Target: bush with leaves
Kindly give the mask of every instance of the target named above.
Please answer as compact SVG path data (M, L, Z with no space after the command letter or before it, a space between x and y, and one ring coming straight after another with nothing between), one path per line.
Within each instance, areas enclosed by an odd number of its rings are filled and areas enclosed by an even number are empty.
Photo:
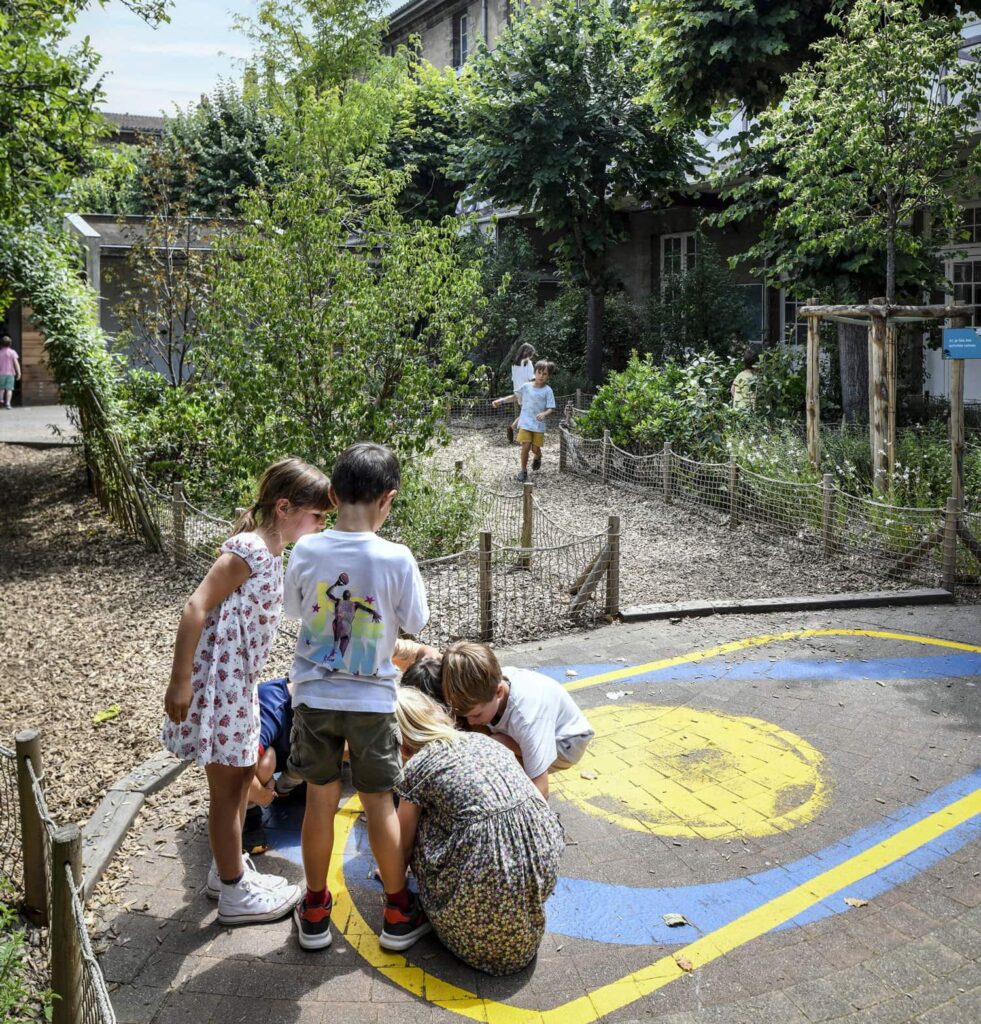
M755 368L757 377L756 388L756 413L771 419L799 419L805 414L806 386L806 367L802 354L785 346L776 346L765 350L760 355Z
M576 422L585 437L599 438L609 429L612 442L620 447L638 452L647 452L661 448L669 440L677 453L712 462L726 457L726 432L741 417L730 408L728 388L734 373L732 362L712 354L695 358L686 364L670 360L659 367L649 354L641 357L634 353L624 371L612 374L593 400L587 413Z
M407 545L419 561L467 549L474 544L478 520L477 486L469 480L432 475L416 463L403 467L402 487L393 507L392 514L382 531L385 536Z
M28 962L24 930L13 907L14 895L4 880L0 875L0 1018L7 1024L22 1024L42 1020L51 1021L53 994L49 991L37 991Z
M139 213L142 203L139 188L138 161L137 146L119 145L111 148L104 146L97 147L89 158L84 173L72 182L63 200L66 211L84 214L111 214L122 215Z

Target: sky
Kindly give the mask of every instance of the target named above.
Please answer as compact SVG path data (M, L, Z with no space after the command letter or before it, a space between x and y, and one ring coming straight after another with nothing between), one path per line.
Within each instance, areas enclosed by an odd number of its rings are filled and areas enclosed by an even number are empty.
M175 106L184 107L211 91L221 78L238 78L251 49L248 40L231 28L234 15L251 15L257 7L256 0L177 0L170 6L170 23L153 29L116 0L104 8L94 4L79 17L71 36L76 41L88 36L95 51L100 54L105 98L99 107L112 112L151 115L173 113ZM388 9L400 6L404 0L388 0Z

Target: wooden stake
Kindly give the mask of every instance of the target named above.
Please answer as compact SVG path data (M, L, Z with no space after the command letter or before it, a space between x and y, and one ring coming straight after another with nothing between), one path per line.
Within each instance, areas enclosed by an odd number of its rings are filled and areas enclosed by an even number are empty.
M575 408L580 411L583 407L582 402L582 394L581 389L577 388L575 392Z
M18 792L21 829L21 843L24 877L24 898L23 913L34 924L47 925L47 889L44 850L44 826L40 817L34 793L31 769L35 778L42 779L42 766L40 732L34 728L16 733L15 742Z
M601 460L601 471L602 481L605 485L609 482L611 445L609 430L604 430L603 437L603 444Z
M887 432L888 387L886 349L886 320L880 316L871 316L870 323L871 374L869 386L870 392L870 440L872 452L874 489L879 494L885 494L890 483Z
M950 424L951 468L951 496L955 501L958 510L963 509L963 482L965 439L964 396L964 377L965 365L963 359L952 359L950 363Z
M58 997L53 1004L53 1024L76 1024L80 1020L81 972L81 950L72 907L73 888L80 884L82 877L82 832L76 824L58 828L52 837L51 860L52 877L51 966L51 988ZM66 864L71 868L71 879L66 872Z
M567 470L567 443L566 428L559 427L559 472L564 474Z
M955 499L951 496L947 501L944 525L944 531L942 557L942 579L944 588L952 592L956 583L956 563L959 510Z
M886 328L886 369L887 391L886 426L886 449L888 465L888 476L890 481L894 479L895 461L897 394L897 381L898 333L895 325L887 323Z
M735 528L738 523L738 498L739 476L739 466L734 458L730 458L729 463L728 485L729 495L729 528Z
M662 457L662 488L664 499L667 504L671 504L672 500L671 474L672 462L672 444L669 440L664 442Z
M480 639L485 642L493 640L492 595L492 548L490 531L481 531L479 537L479 560L478 564L479 592L479 621Z
M820 425L820 367L819 362L820 340L820 321L818 317L812 315L807 318L806 404L808 457L813 470L819 473L821 454ZM809 299L809 305L817 304L815 299Z
M179 566L184 565L187 559L186 528L186 503L181 481L175 481L172 486L173 506L172 512L174 556L175 564Z
M530 568L531 562L531 552L533 533L533 484L526 482L523 486L522 503L522 522L520 546L525 550L521 557L520 564L525 568Z
M456 460L454 466L455 477L458 479L462 479L463 475L463 467L464 465L463 460Z
M824 557L828 558L832 556L835 550L834 525L835 492L832 474L824 473L822 479L822 543Z
M609 516L608 521L608 536L607 547L609 551L609 560L607 572L605 614L612 619L619 615L620 605L620 518L616 516Z
M609 545L604 545L600 555L594 560L590 569L570 604L570 612L576 612L586 604L599 582L607 571L610 561Z

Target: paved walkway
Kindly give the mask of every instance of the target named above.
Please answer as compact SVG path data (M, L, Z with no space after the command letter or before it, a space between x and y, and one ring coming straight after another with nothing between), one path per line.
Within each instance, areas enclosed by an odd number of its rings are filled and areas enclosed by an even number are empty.
M510 978L488 978L458 962L430 935L404 956L383 953L375 940L381 910L356 806L344 809L331 884L335 896L334 945L322 954L301 952L289 922L234 930L220 928L203 890L209 854L202 828L153 835L157 852L137 864L126 896L138 910L115 919L116 943L101 956L120 1023L202 1021L447 1024L465 1019L501 1024L590 1024L596 1020L776 1024L806 1022L975 1024L981 1017L981 778L978 763L981 699L981 627L976 606L706 619L624 626L522 646L504 655L504 662L539 667L567 683L598 731L586 761L558 779L552 799L568 834L560 884L549 905L549 929L535 963ZM299 881L297 809L286 806L268 820L276 848L262 862ZM663 914L682 914L686 923L669 928Z
M56 405L40 405L34 406L15 407L10 410L0 410L0 443L10 443L44 446L76 443L76 430L69 420L66 407Z

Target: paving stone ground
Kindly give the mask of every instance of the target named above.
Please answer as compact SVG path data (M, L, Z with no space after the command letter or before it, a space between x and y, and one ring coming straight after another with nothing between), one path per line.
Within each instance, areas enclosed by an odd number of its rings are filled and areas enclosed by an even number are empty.
M981 623L976 606L703 619L618 626L526 645L501 654L502 662L546 669L569 684L599 733L580 769L561 777L552 796L569 841L542 949L530 968L509 978L488 978L458 962L430 935L404 957L383 955L361 924L380 926L379 892L367 878L364 835L353 825L343 874L353 909L336 914L334 944L320 954L300 951L290 922L236 929L221 928L203 891L209 856L202 817L183 830L153 834L154 853L136 862L125 898L131 906L112 921L117 940L100 956L120 1024L183 1022L449 1022L470 1019L499 1024L585 1024L597 1020L755 1024L834 1021L852 1024L977 1024L981 1017ZM277 848L260 865L300 882L293 829L299 810L269 818ZM672 659L680 662L590 686L588 677ZM691 923L669 930L659 915L677 912ZM896 634L940 638L956 646L912 642ZM709 659L687 657L718 645L733 645ZM802 630L829 630L832 635L782 636ZM680 969L674 956L693 962L690 974ZM739 645L764 634L776 639ZM867 901L849 908L845 897Z
M42 405L40 406L15 406L10 410L0 410L0 443L12 443L46 447L61 444L70 444L76 441L77 431L69 420L67 407L55 405Z

